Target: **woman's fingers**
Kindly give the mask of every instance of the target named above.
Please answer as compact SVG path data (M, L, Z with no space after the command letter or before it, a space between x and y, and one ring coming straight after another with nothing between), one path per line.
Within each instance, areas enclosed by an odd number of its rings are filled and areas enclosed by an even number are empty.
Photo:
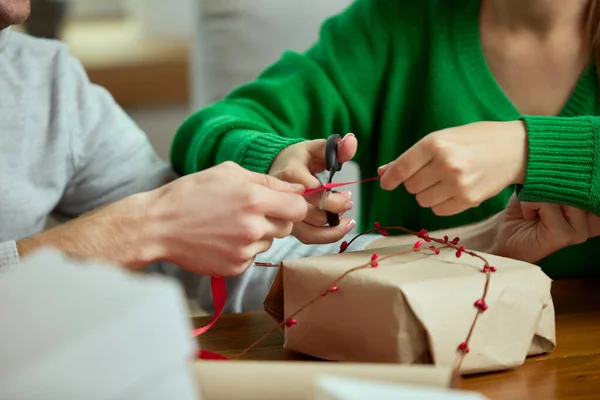
M435 167L434 163L429 163L415 174L404 182L404 186L408 192L415 195L420 193L440 182L439 169Z
M570 206L561 206L561 211L565 218L565 219L572 228L572 232L570 244L576 244L585 242L589 238L590 230L588 223L587 212L577 208Z
M520 205L522 213L524 219L529 221L533 221L539 218L539 211L541 207L541 203L536 203L520 202Z
M541 206L539 210L539 215L541 227L538 230L542 235L537 239L543 242L548 241L555 242L557 248L561 248L568 245L570 242L570 237L573 233L572 227L564 216L561 206L557 204L552 204L548 203Z
M320 210L319 208L309 204L308 212L304 222L312 226L317 227L321 227L327 224L327 218L325 210Z
M342 218L338 226L334 227L318 227L310 225L306 223L295 223L292 233L297 239L306 244L321 244L332 243L338 241L347 233L354 228L356 224L354 220L347 218Z
M416 199L420 206L424 208L432 208L440 205L448 200L452 199L452 191L450 186L445 182L439 182L421 192L416 195ZM449 208L447 204L442 207L442 209Z
M323 206L324 210L340 214L352 209L353 205L351 192L347 191L334 192L330 191L325 193L325 200ZM305 196L306 200L312 205L318 208L321 204L321 200L323 195L323 190L318 192Z

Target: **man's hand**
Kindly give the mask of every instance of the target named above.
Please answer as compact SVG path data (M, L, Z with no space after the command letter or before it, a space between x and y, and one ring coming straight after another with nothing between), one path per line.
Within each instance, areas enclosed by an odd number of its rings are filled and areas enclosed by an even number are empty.
M242 273L251 263L256 255L268 249L274 238L282 238L291 234L293 223L306 219L307 205L302 195L305 187L287 183L266 175L250 172L231 162L226 162L210 169L180 178L156 190L134 195L85 215L68 223L17 242L20 257L42 246L52 246L74 257L100 259L133 269L141 268L155 261L165 260L176 264L195 273L211 276L233 276Z
M534 263L565 247L585 242L590 238L600 235L600 216L572 207L555 204L539 203L522 203L513 195L506 207L503 218L499 222L493 253L502 256Z
M522 184L526 173L527 159L527 134L523 121L509 122L480 122L442 130L429 134L392 162L379 168L381 179L381 187L385 190L393 190L402 183L408 192L415 195L418 202L423 208L431 208L434 213L441 216L453 215L473 207L494 196L511 184Z
M352 208L351 195L349 191L341 191L337 193L330 193L325 202L324 210L320 210L319 206L322 193L318 192L305 197L308 204L308 212L305 220L295 224L292 234L302 242L306 244L317 244L332 243L339 240L354 227L355 222L347 218L342 218L339 225L335 227L324 226L327 222L326 211L342 214ZM325 150L326 140L319 139L294 144L282 150L274 160L269 169L269 175L273 176L288 182L301 184L308 188L319 188L321 184L315 175L325 170ZM357 149L357 139L352 133L346 135L340 143L338 149L338 158L340 162L347 162L353 157Z
M267 175L250 172L231 162L226 162L205 171L183 177L155 191L149 210L149 217L154 223L153 228L163 249L161 258L198 274L214 276L232 276L240 274L250 265L256 255L267 250L271 245L274 238L282 238L291 234L294 222L302 221L306 217L307 205L302 195L304 186L282 181Z

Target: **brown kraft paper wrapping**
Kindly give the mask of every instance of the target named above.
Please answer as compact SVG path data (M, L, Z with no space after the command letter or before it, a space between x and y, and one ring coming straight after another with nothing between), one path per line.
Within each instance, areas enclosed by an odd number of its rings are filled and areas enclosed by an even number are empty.
M339 290L319 300L296 316L297 324L285 329L285 348L323 359L337 361L412 364L434 363L439 366L450 367L456 364L458 343L464 342L477 311L473 303L482 296L485 282L482 260L464 254L458 259L453 251L443 250L439 256L426 251L399 255L380 262L378 268L369 268L352 272L338 284ZM464 374L502 370L522 365L526 356L551 352L555 346L554 308L550 294L551 280L537 266L520 261L479 253L498 270L492 274L486 302L489 307L479 318L469 344L470 352L465 356L460 372ZM375 251L382 257L408 248L400 246L284 261L265 300L265 310L278 322L291 313L328 288L335 279L349 269L368 262Z

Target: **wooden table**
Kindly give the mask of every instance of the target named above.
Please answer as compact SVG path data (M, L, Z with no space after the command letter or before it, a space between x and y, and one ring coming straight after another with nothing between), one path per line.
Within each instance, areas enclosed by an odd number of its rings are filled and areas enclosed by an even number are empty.
M481 392L492 400L499 399L519 400L524 399L600 399L600 279L554 282L552 292L556 310L557 348L552 353L527 359L524 365L511 371L486 374L477 376L467 377L461 382L461 388ZM202 348L222 353L227 356L235 356L272 327L273 322L265 312L246 313L225 315L206 333L199 338ZM277 331L246 355L245 359L258 360L313 360L315 359L283 349L283 335ZM209 316L194 319L195 326L203 326L211 320Z

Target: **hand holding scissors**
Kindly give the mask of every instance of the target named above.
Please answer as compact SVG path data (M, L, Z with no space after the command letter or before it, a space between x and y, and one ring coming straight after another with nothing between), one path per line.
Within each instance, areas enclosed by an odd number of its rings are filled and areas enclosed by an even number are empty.
M287 182L299 183L310 189L315 189L315 193L306 195L305 199L310 204L306 219L302 222L295 224L292 234L304 243L309 244L332 243L338 241L355 226L355 221L339 216L352 208L351 194L347 191L318 190L334 178L335 173L339 171L344 162L349 161L354 156L358 144L356 138L353 134L347 134L343 138L338 135L332 135L327 139L320 139L301 142L287 147L279 153L273 161L269 170L269 174ZM321 180L316 175L325 171L326 177Z

